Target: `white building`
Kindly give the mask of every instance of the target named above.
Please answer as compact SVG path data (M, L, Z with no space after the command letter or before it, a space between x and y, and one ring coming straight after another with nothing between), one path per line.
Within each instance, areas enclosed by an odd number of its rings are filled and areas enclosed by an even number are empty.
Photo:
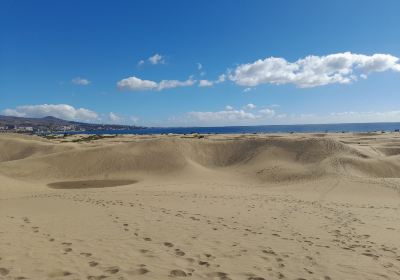
M33 132L34 128L33 130L33 127L28 126L24 127L25 126L21 126L17 128L18 131L29 132Z

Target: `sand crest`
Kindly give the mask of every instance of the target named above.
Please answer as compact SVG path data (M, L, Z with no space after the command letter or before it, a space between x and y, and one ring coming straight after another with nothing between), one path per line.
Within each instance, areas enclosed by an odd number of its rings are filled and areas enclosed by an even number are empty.
M81 141L85 136L77 135L49 140L37 137L0 134L0 279L263 279L400 279L400 133L339 134L209 135L129 135Z

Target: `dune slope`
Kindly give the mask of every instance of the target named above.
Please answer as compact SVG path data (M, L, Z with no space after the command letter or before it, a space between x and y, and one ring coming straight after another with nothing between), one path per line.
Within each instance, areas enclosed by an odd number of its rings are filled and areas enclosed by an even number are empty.
M210 279L400 279L400 167L400 134L387 134L212 135L120 136L89 141L82 135L50 140L20 135L0 135L0 266L0 279L168 279L175 278Z

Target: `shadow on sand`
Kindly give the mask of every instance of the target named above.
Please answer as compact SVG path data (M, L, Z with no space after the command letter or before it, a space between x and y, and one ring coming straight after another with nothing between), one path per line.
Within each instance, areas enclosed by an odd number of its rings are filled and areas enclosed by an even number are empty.
M135 180L80 180L78 181L66 181L56 182L48 184L49 187L55 189L77 189L96 188L100 188L113 187L133 184L138 182Z

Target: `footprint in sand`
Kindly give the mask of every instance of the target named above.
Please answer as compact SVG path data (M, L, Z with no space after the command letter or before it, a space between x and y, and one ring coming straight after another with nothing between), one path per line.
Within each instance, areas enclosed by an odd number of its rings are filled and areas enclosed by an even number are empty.
M149 271L149 270L144 267L142 267L137 269L136 269L128 272L129 275L143 275L151 271Z
M94 267L98 265L99 263L95 261L90 261L89 264L89 266Z
M68 276L72 274L71 272L67 271L60 270L56 270L52 272L47 275L51 278L56 278Z
M100 280L108 278L109 277L104 275L101 275L97 276L88 276L87 279L90 280Z
M83 252L79 254L86 257L89 257L93 255L91 253L87 253Z
M105 272L112 274L114 274L118 273L120 269L118 268L120 267L114 266L112 267L110 267L105 270Z
M64 252L67 253L72 251L72 248L64 248Z
M185 254L185 252L184 252L179 249L175 249L175 255L180 256L184 256Z
M185 277L189 275L185 272L181 270L177 269L175 270L170 271L170 276L173 277Z
M164 244L163 242L164 246L168 247L172 247L175 245L169 242L164 242Z
M204 261L199 261L198 264L202 266L209 267L210 265L208 262Z
M9 270L5 268L1 268L0 266L0 274L1 276L5 276L9 274Z
M223 272L210 272L212 273L208 273L207 276L208 277L211 279L228 280L232 279L230 278L229 278L227 273Z

